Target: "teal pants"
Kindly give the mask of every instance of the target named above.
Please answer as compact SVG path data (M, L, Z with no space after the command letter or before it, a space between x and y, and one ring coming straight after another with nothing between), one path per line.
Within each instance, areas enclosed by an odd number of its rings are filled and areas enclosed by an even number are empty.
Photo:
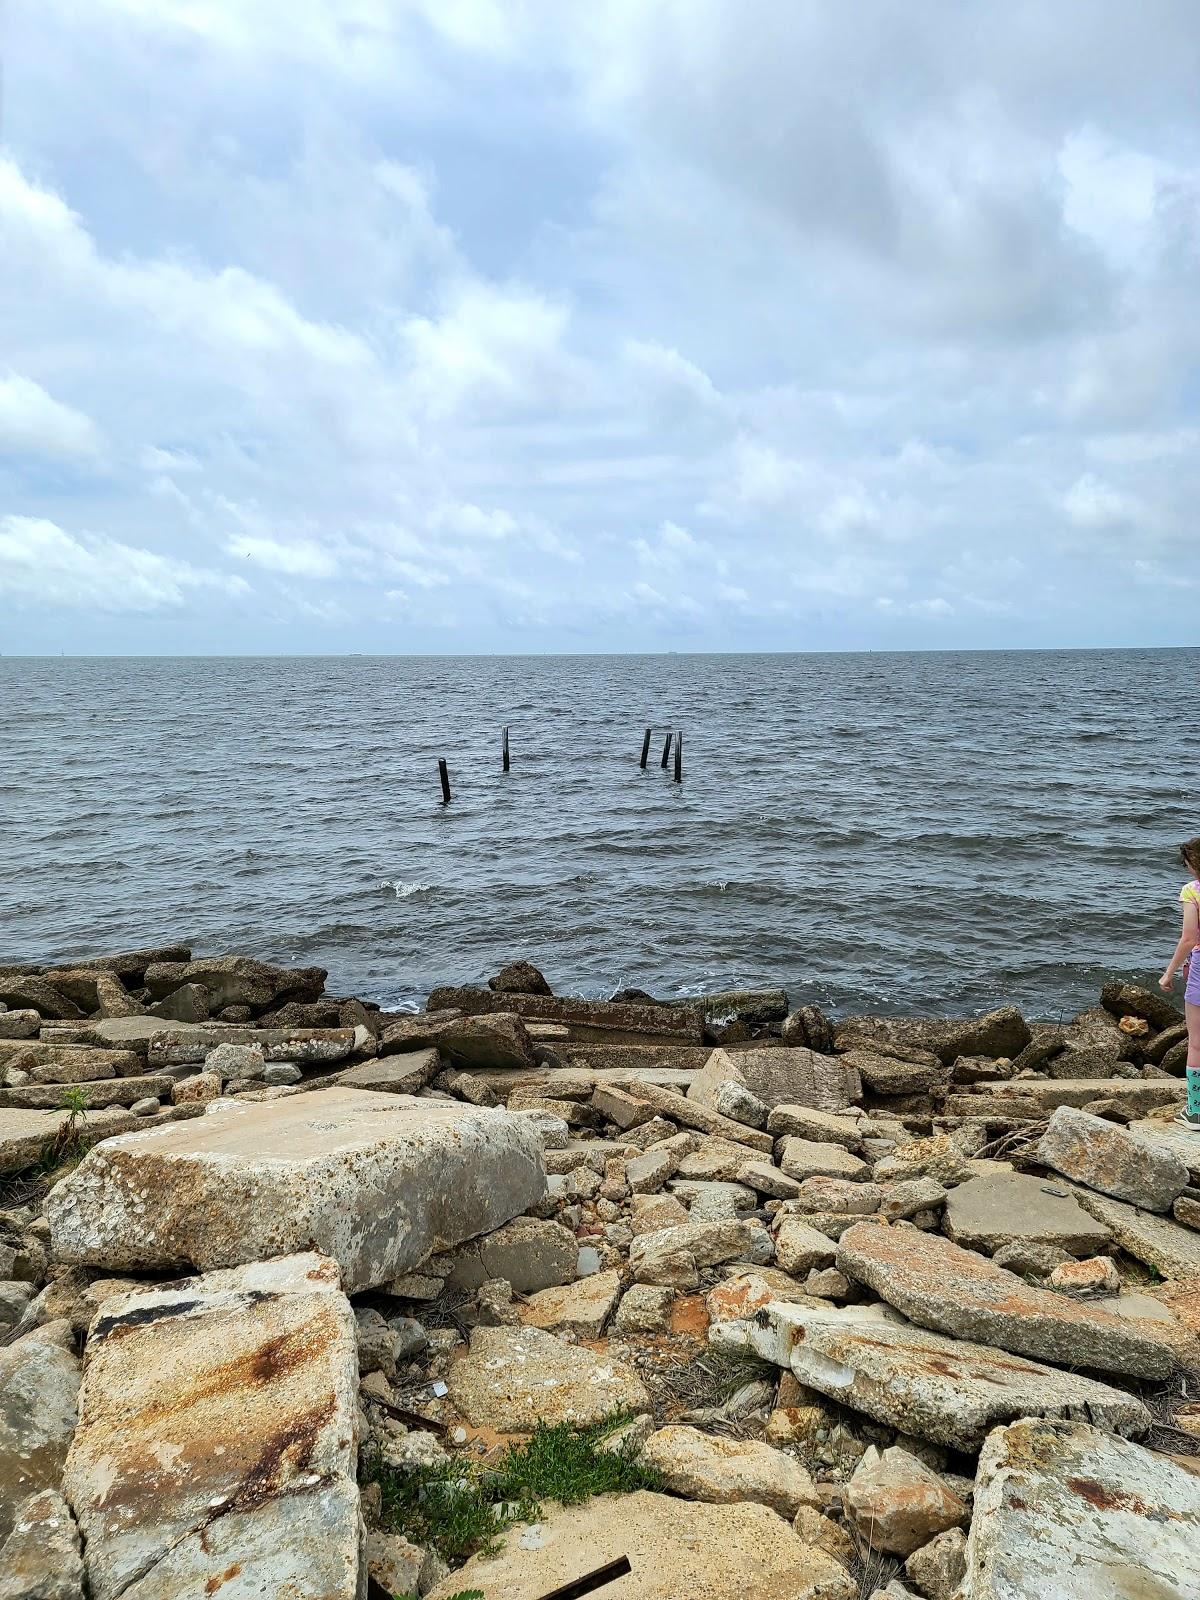
M1187 1111L1189 1116L1200 1117L1200 1068L1189 1068L1186 1073L1187 1085Z

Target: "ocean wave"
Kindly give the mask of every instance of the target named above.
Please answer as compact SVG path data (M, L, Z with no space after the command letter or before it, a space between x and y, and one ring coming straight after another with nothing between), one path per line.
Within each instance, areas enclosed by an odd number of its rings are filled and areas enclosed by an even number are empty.
M415 880L410 881L385 879L378 886L380 891L392 891L396 899L404 899L433 892L435 886Z

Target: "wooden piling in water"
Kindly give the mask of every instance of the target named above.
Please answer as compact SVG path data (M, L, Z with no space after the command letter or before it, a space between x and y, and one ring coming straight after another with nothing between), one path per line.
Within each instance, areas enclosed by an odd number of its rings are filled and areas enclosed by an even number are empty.
M666 770L668 766L672 740L672 734L668 732L663 748L660 765L663 770Z
M675 735L674 782L682 784L682 733L677 731Z
M451 801L451 793L446 760L438 757L438 769L442 792L442 803L448 805Z
M639 764L641 770L646 770L650 744L652 733L652 728L646 727L644 736Z
M509 726L505 725L503 730L502 753L502 769L504 773L508 773L510 769L509 734Z

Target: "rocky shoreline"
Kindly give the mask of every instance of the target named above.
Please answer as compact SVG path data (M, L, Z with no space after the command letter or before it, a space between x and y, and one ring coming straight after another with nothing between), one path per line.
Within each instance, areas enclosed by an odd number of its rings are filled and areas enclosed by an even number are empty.
M46 966L0 966L0 1600L409 1596L544 1600L552 1596L807 1600L1043 1600L1200 1594L1200 1222L1200 1139L1171 1122L1184 1096L1184 1019L1163 995L1116 982L1067 1023L1028 1022L1014 1006L968 1019L829 1018L770 989L665 1003L632 989L605 1001L556 996L536 968L517 961L482 987L438 988L419 1015L325 994L325 972L169 946Z

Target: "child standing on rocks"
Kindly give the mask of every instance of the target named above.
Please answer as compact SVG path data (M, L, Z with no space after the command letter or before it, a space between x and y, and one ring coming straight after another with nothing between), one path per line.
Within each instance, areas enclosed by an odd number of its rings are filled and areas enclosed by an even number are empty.
M1200 958L1191 959L1200 941L1200 836L1180 846L1180 859L1192 877L1180 892L1183 908L1183 926L1178 944L1159 982L1164 992L1171 993L1177 971L1182 967L1186 971L1185 1001L1188 1041L1186 1064L1187 1094L1186 1107L1175 1120L1188 1127L1200 1132Z

